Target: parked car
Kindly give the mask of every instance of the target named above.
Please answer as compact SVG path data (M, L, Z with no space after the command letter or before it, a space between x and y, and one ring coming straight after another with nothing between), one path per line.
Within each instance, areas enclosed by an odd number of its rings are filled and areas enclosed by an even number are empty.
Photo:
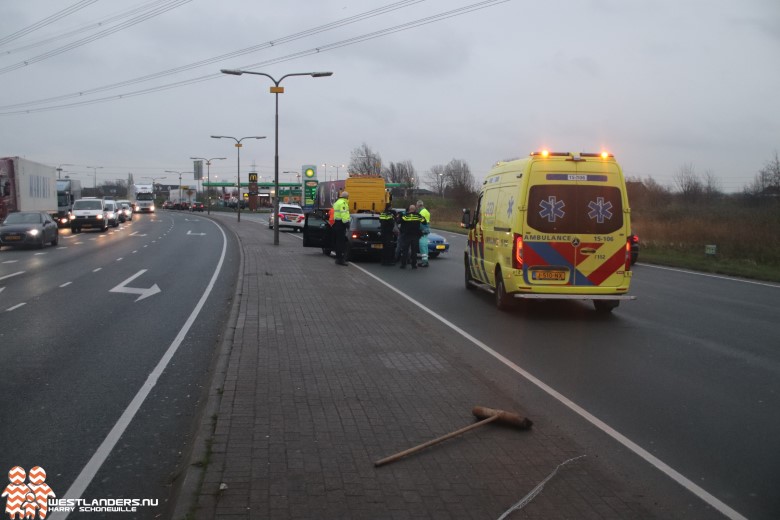
M287 228L292 229L297 232L303 230L305 215L301 206L292 204L279 204L279 211L278 215L279 225L279 229ZM270 212L268 220L268 228L273 230L274 220L274 213Z
M428 235L428 252L429 258L437 258L440 254L449 252L449 244L444 236L431 232Z
M633 230L629 238L630 249L631 259L631 263L632 265L636 263L638 259L639 250L640 246L640 241L638 236Z
M448 252L450 246L445 237L431 231L428 235L428 252L429 258L436 258L442 253ZM405 213L405 209L401 208L392 208L396 213L402 215Z
M42 248L49 242L55 247L58 243L58 225L47 213L30 211L28 212L15 212L8 214L5 220L0 225L0 247L5 246L17 247L24 246L33 246Z
M162 205L162 209L174 209L174 203L171 201L167 200L165 201L164 201Z
M363 213L350 215L349 228L347 232L346 259L353 260L357 257L369 257L380 258L383 248L383 243L380 228L379 214ZM332 228L329 223L329 210L317 210L308 213L305 217L303 232L303 247L321 247L323 254L329 255L334 250ZM391 240L391 246L395 250L396 240L394 234Z
M192 203L190 207L190 211L196 212L194 211L202 212L206 209L203 202L202 202L197 201Z

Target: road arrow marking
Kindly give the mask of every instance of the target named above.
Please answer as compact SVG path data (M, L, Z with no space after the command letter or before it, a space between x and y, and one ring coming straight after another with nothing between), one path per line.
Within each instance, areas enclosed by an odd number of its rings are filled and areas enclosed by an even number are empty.
M138 277L145 273L148 270L144 269L124 281L109 291L110 292L137 294L141 295L135 300L137 302L143 299L158 293L162 291L161 290L156 283L151 288L140 288L126 287L126 285L130 283Z
M192 233L192 231L190 230L188 230L187 235L199 236L203 236L207 233Z

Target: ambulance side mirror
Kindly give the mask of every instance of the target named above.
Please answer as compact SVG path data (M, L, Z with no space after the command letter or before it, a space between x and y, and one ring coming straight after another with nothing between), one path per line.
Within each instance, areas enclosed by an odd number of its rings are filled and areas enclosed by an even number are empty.
M461 227L466 228L471 228L471 221L470 210L465 208L464 207L462 218Z

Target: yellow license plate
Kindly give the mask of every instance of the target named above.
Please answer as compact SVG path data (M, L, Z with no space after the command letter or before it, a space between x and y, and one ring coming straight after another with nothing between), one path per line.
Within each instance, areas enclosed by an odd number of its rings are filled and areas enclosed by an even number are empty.
M381 249L383 248L383 244L373 244L370 246L374 249Z
M22 237L18 235L8 235L7 237L6 235L6 240L12 241L16 241L21 240Z
M564 281L565 279L566 273L562 271L532 271L532 279L536 280L557 281Z
M446 246L442 244L438 244L440 245L436 245L436 249L438 250L442 250L446 249Z

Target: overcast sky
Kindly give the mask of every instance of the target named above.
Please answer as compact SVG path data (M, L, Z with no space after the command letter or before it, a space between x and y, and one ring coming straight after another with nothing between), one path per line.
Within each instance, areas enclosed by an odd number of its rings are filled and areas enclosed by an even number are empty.
M279 171L300 171L303 164L316 164L334 178L337 165L348 164L351 152L364 142L382 157L383 164L410 160L421 177L433 166L462 158L479 181L496 161L519 157L544 147L557 151L611 151L630 177L648 177L672 187L674 175L685 165L718 178L724 191L740 191L780 149L780 2L776 0L570 0L482 2L484 8L445 18L440 14L476 4L477 0L394 1L390 0L177 0L4 0L0 2L0 156L20 156L62 168L89 184L117 179L155 177L160 182L179 182L164 170L192 172L191 156L229 158L212 164L211 177L235 180L237 159L233 141L210 139L210 135L267 136L266 140L245 140L241 155L242 181L253 164L263 180L271 180L274 172L274 96L268 92L272 81L262 76L230 76L219 74L221 68L245 68L279 77L294 72L333 71L331 78L289 77L282 82L286 93L279 95ZM73 12L18 38L12 35L72 6ZM143 21L128 13L141 6L174 8ZM123 22L130 26L60 53L72 43L110 31ZM135 84L132 80L182 67L186 70ZM427 24L403 26L432 16ZM344 23L374 10L375 15ZM177 86L140 94L167 85ZM30 102L59 98L44 104ZM294 180L289 172L281 180Z

